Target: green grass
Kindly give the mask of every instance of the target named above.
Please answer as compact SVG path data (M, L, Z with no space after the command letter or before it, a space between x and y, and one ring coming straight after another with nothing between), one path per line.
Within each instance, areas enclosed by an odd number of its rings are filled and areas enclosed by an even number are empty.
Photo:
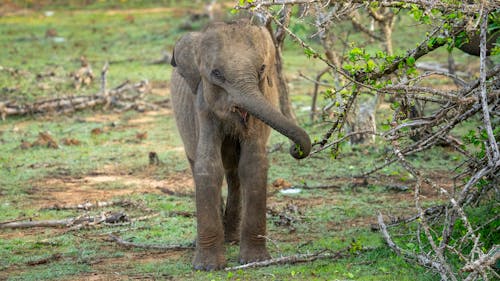
M28 8L40 10L49 10L53 9L60 10L87 10L89 11L105 9L123 10L130 9L142 9L147 8L168 7L175 6L185 8L196 8L196 3L192 1L179 0L138 0L134 1L126 0L115 1L97 0L80 1L78 0L36 0L38 1L30 0L11 0L6 2L12 2L16 8Z
M174 41L180 34L176 21L166 10L147 12L137 12L127 18L128 13L108 13L105 9L96 11L56 12L53 16L47 17L40 13L31 13L26 16L8 16L2 17L0 45L7 47L1 48L2 66L20 70L20 74L12 74L6 71L0 71L0 83L6 92L4 98L19 101L31 101L41 97L53 97L59 95L72 94L76 91L67 76L80 68L80 57L85 57L89 62L98 80L104 62L109 61L108 86L113 87L128 79L135 82L146 78L151 82L164 81L169 75L170 69L162 65L151 64L162 57L162 51L171 50ZM79 94L97 93L100 85L97 81L89 87L84 88ZM55 37L46 36L47 30L55 30ZM53 76L43 77L52 72Z
M101 193L108 200L129 199L159 213L157 217L120 227L105 226L70 232L59 229L42 228L22 230L0 230L0 279L17 280L84 280L93 275L109 278L169 278L180 280L439 280L438 276L424 268L410 266L386 247L379 234L369 229L378 211L396 216L414 214L411 192L396 193L387 188L392 185L412 185L412 178L399 166L388 166L370 180L367 186L356 186L352 176L372 168L383 160L385 148L378 139L376 147L343 146L341 156L333 160L327 151L302 161L293 160L287 153L288 140L274 131L269 145L285 142L284 150L270 154L269 184L281 177L295 186L340 185L338 189L320 190L304 190L296 195L284 195L270 187L268 205L279 212L285 211L287 203L296 206L300 212L288 214L297 218L292 227L278 225L278 217L268 217L268 237L277 244L269 243L270 252L274 257L325 250L340 250L354 243L368 249L337 260L322 260L309 263L227 272L196 272L191 269L192 250L175 253L158 253L154 251L122 248L107 239L108 233L115 232L126 240L142 243L191 243L196 235L195 219L170 214L175 211L194 212L193 197L161 194L154 184L148 185L151 180L158 181L166 187L192 193L189 170L171 112L163 111L153 114L130 111L119 114L95 109L64 116L42 116L12 117L0 122L0 222L28 216L35 220L72 218L82 215L81 211L57 211L42 208L58 203L82 203ZM89 6L82 6L76 1L70 1L68 8L57 1L45 1L40 10L20 14L8 15L0 17L0 50L1 66L20 70L14 73L0 70L1 100L24 102L70 94L81 95L96 93L99 89L99 78L89 86L78 90L74 88L68 75L80 67L79 57L86 56L98 77L102 64L109 60L108 86L113 87L127 79L134 81L147 78L155 90L145 99L158 100L168 97L168 80L171 70L170 66L150 64L162 56L162 51L169 51L182 32L178 25L187 18L187 12L193 4L186 1L174 9L170 9L170 1L139 2L135 1L96 1ZM315 140L320 138L330 124L320 123L310 124L305 107L309 106L312 84L297 77L299 71L311 77L324 66L304 57L301 50L288 43L285 54L285 66L294 94L292 98L299 121ZM460 156L438 147L427 153L409 157L412 163L434 175L447 175L453 170L448 161L460 163ZM40 132L48 132L60 145L59 149L40 147L21 149L22 141L34 142ZM102 211L123 211L133 218L149 214L142 208L115 206L88 212L95 217ZM230 267L236 265L238 246L228 246L227 256ZM147 164L149 151L155 151L164 164L152 167ZM63 258L39 265L28 264L60 253ZM48 29L55 29L64 42L58 43L45 35ZM395 35L398 48L406 48L410 42L406 36ZM80 146L67 146L62 144L63 137L80 140ZM117 180L98 182L90 181L98 176L114 176ZM429 205L442 200L432 192L424 204ZM14 1L27 9L36 4L28 1ZM148 137L143 141L136 138L137 132L148 132ZM53 16L47 17L41 11L56 10ZM37 78L37 74L45 74L54 71L54 76ZM90 134L96 127L105 131L98 135ZM471 124L458 131L466 132ZM157 7L164 9L142 10Z

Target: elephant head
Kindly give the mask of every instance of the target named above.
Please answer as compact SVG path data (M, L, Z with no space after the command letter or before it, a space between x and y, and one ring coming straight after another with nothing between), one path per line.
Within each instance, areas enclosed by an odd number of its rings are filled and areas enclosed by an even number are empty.
M275 50L273 41L269 33L265 28L253 25L248 21L241 20L230 23L215 23L207 27L202 33L190 33L178 41L174 49L171 64L176 67L179 74L184 77L193 94L200 94L216 116L224 120L231 120L238 130L244 131L247 120L253 116L287 137L294 142L290 149L290 154L295 158L300 159L306 157L311 149L311 141L306 132L284 116L275 105L277 101L275 62Z

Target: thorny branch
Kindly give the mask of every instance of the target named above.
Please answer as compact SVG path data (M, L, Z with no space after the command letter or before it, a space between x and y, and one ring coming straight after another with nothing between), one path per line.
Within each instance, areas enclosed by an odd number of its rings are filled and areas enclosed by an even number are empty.
M458 9L468 15L476 15L478 8L478 4L472 3L452 2L448 1L414 0L407 0L403 1L377 1L379 7L402 8L407 8L411 5L416 5L429 10L433 8L445 11L455 11ZM242 6L237 6L236 9L242 9L246 10L254 8L256 9L261 8L266 8L274 6L289 5L302 5L319 4L326 6L341 1L324 0L272 0L268 1L253 1ZM495 1L485 1L480 4L484 5L490 10L495 7ZM370 1L360 0L353 0L349 1L342 1L343 2L357 4L362 4L366 5Z
M480 226L474 225L469 217L469 210L482 204L491 204L491 198L498 195L500 168L500 152L498 146L498 121L500 117L500 64L487 69L486 61L488 33L488 16L493 12L498 13L498 1L430 1L425 0L381 1L282 0L254 1L246 2L235 9L255 10L272 20L313 59L317 59L325 64L317 79L308 79L315 83L315 87L328 87L335 94L347 90L351 91L341 105L330 126L321 139L314 143L316 154L328 148L336 153L340 143L346 140L349 135L343 132L343 126L349 113L363 92L368 92L372 95L388 95L397 102L388 129L371 131L387 146L393 148L393 153L385 156L383 162L376 165L372 170L362 173L361 178L374 173L390 165L399 164L413 176L414 186L414 198L417 215L403 221L417 225L416 240L419 244L416 249L409 250L393 241L381 215L379 215L379 229L390 248L411 262L416 262L437 272L443 280L476 280L480 278L487 280L492 276L499 277L492 268L500 257L498 244L486 249L481 231L497 220L486 217ZM322 42L325 54L312 48L310 44L292 31L293 20L286 23L279 22L271 7L285 7L300 6L307 14L314 33L311 37L321 37L333 30L333 22L348 21L370 37L378 40L383 38L357 21L350 18L362 9L369 9L368 14L376 20L381 20L384 12L394 12L406 9L418 9L432 21L425 39L419 42L416 47L396 55L381 68L372 69L364 68L350 73L343 67L342 58L333 56L330 42ZM408 75L405 71L427 54L445 45L459 47L459 42L454 40L464 30L470 34L479 32L480 66L478 78L466 80L442 70ZM434 182L422 170L417 168L407 157L427 150L438 145L445 145L451 147L461 154L464 160L456 167L454 188L445 188ZM422 205L421 188L426 184L449 200L437 213L430 213ZM480 145L478 149L470 148L469 141L464 137L465 144L452 135L452 130L468 121L477 124L472 136ZM434 74L460 80L457 90L447 90L430 86L426 83ZM342 83L324 83L318 81L325 72L335 77L342 77ZM413 106L417 102L431 105L415 115ZM450 21L444 16L458 12L462 15ZM458 224L464 229L461 237L456 238ZM309 23L302 13L300 23ZM373 87L380 82L383 87ZM481 153L475 151L482 147ZM300 75L307 78L307 73Z
M402 255L407 259L416 260L419 264L433 268L440 273L443 281L448 279L444 272L443 265L438 262L433 260L424 254L418 254L412 253L399 247L396 243L394 243L391 237L388 232L387 227L384 222L382 214L379 213L378 218L378 222L381 233L389 247L398 254Z

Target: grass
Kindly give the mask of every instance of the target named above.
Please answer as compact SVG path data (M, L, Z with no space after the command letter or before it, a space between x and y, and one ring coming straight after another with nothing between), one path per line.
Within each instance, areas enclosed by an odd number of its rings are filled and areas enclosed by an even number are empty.
M0 279L17 280L86 280L91 277L98 280L131 278L192 280L439 280L437 276L423 268L410 266L386 247L378 233L369 230L377 212L399 216L414 214L411 192L395 192L387 188L394 185L412 185L412 179L404 170L396 166L386 167L366 185L359 185L351 176L372 168L383 159L385 147L343 146L341 157L334 159L326 152L304 161L294 161L285 150L270 154L269 184L280 177L295 186L335 184L340 188L304 190L297 195L284 195L275 187L269 187L268 206L297 219L290 225L280 225L280 217L270 216L268 222L269 248L273 257L324 250L339 250L351 245L361 246L369 250L355 252L345 258L230 272L196 272L191 269L192 251L166 253L135 249L123 249L107 239L107 233L114 232L128 240L143 243L191 243L196 233L194 218L170 215L175 211L194 212L194 198L180 194L194 192L189 170L171 111L114 113L96 109L65 116L44 116L12 117L0 123L0 222L25 217L36 220L69 218L83 215L81 211L58 211L44 209L50 205L127 199L160 213L157 217L120 227L105 226L70 232L60 229L41 228L21 230L0 230ZM1 66L18 70L18 72L0 71L1 99L25 102L69 94L83 95L95 93L100 89L98 79L89 86L78 90L73 87L68 74L80 67L79 57L86 56L96 75L106 60L110 62L108 85L115 86L127 79L134 81L146 78L153 84L153 93L146 99L157 100L167 98L170 66L151 64L161 57L164 50L171 50L174 42L184 31L179 28L193 4L184 1L173 9L169 4L173 1L156 1L145 4L134 1L122 1L117 11L116 2L96 1L89 6L80 6L77 1L64 8L59 1L46 1L40 10L0 17L0 47ZM308 124L307 113L303 108L309 105L312 85L298 78L299 71L312 77L322 66L305 58L301 51L289 44L285 53L285 67L292 86L294 107L301 123L314 139L320 138L329 124ZM415 165L426 168L430 176L446 181L441 175L450 174L449 158L459 164L460 157L444 148L433 148L430 153L409 158ZM34 142L40 132L48 132L60 145L59 149L40 147L21 149L22 141ZM123 211L133 218L148 214L144 208L117 207L103 209L112 212ZM428 188L424 204L429 205L443 200L438 194ZM227 257L230 266L236 265L238 246L228 246ZM148 164L148 154L155 151L163 164L155 167ZM60 253L63 258L36 265L29 264ZM288 141L274 131L269 145ZM70 146L62 144L62 138L73 138L80 141L80 145ZM63 42L44 34L50 29L54 29ZM177 195L164 195L158 187L175 190ZM147 138L140 140L135 135L140 132L147 132ZM55 10L54 16L45 16L42 11ZM34 2L22 1L27 9L33 7ZM97 127L104 132L96 135L90 132ZM104 210L90 210L88 214L97 215ZM290 211L287 206L295 206L298 212ZM396 45L410 44L398 41Z

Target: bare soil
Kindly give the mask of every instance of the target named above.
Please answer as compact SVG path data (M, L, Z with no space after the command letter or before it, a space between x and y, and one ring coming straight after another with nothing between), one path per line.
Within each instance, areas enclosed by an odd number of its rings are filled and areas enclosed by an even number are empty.
M40 206L41 208L51 206L55 204L61 205L76 204L87 202L106 201L116 197L122 197L137 194L164 194L163 190L167 189L176 193L189 193L193 191L194 184L190 174L186 173L179 173L171 175L168 179L162 180L156 180L139 175L127 175L98 173L94 175L89 175L79 178L66 177L58 178L49 178L37 183L36 189L31 196L31 205ZM105 187L112 184L113 188L108 189Z

